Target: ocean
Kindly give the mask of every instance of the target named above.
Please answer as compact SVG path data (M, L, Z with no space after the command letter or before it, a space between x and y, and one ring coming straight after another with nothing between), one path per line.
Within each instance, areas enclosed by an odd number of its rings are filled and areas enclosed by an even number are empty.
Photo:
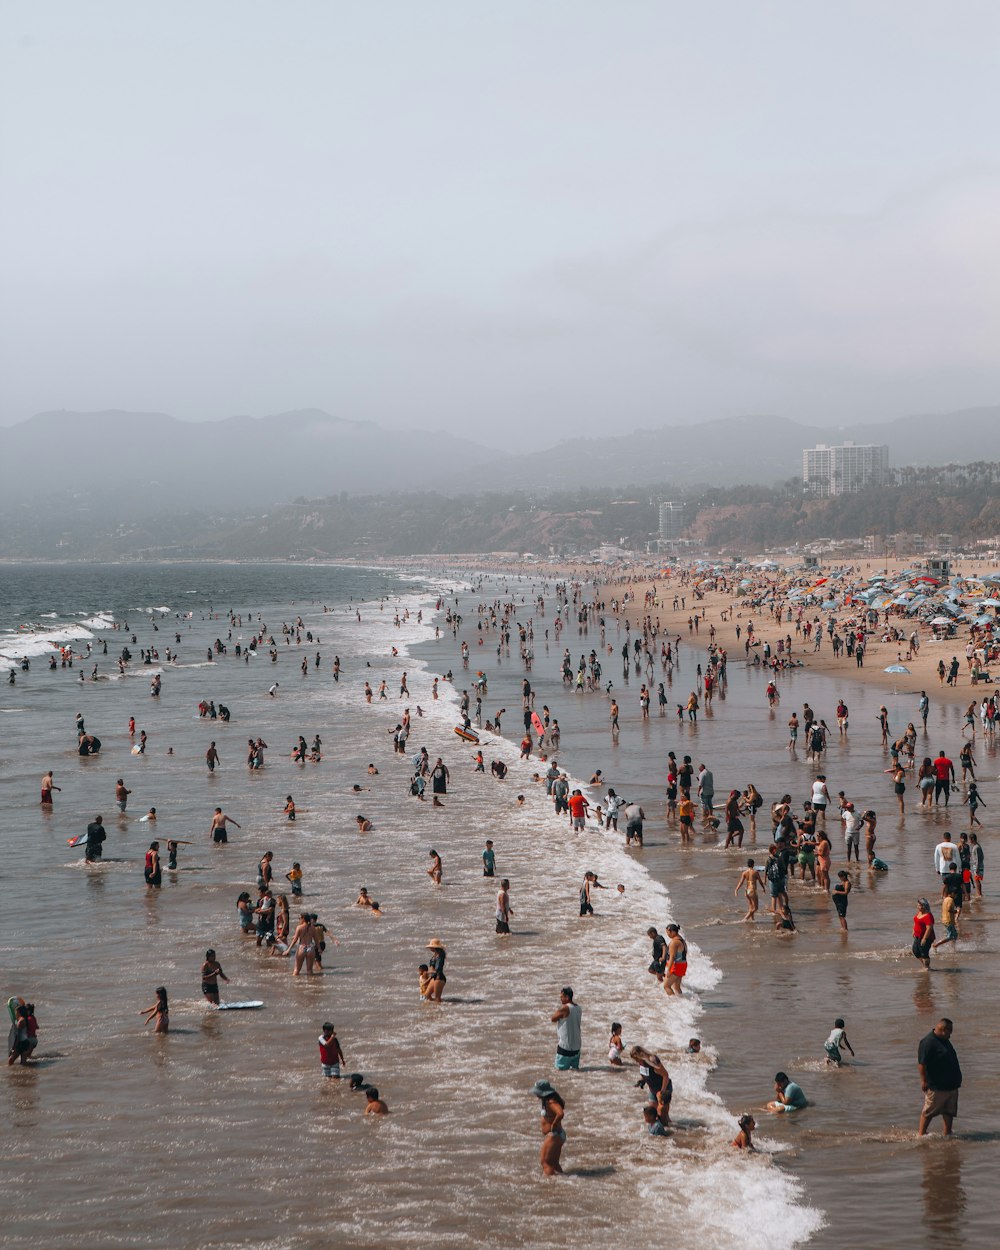
M962 943L922 975L908 952L912 900L934 886L928 859L945 817L913 815L898 829L874 717L880 697L851 685L852 734L828 753L829 785L878 808L885 877L859 870L844 939L825 896L793 886L797 934L744 925L732 889L746 855L766 851L767 820L739 855L710 834L683 848L664 820L665 752L702 754L715 770L717 797L753 779L766 798L807 792L811 766L784 751L786 714L804 700L829 713L841 689L805 671L782 679L783 707L769 718L760 673L732 664L726 698L695 726L638 714L638 681L607 663L622 705L622 736L611 742L604 695L568 692L559 675L563 644L584 652L598 643L572 623L556 643L552 587L516 579L479 581L474 569L440 575L311 565L4 566L0 599L0 657L32 653L31 670L0 686L0 797L7 820L2 984L36 1003L41 1032L36 1065L10 1070L2 1086L5 1118L21 1148L0 1179L8 1216L1 1239L24 1246L226 1247L600 1245L704 1247L887 1246L944 1232L957 1244L990 1244L989 1180L998 1140L989 1121L993 1032L979 1009L994 993L990 898L962 919ZM545 765L519 762L521 668L516 646L497 656L495 632L478 647L477 604L517 599L519 620L534 619L532 686L561 722L560 763L582 783L596 769L648 812L646 847L636 852L594 827L574 837L531 777ZM305 899L331 931L323 977L299 978L240 934L235 903L270 848L280 883L294 860L303 864ZM956 1142L916 1142L916 1041L947 1012L967 1075ZM635 1069L606 1064L610 1021L665 1061L675 1084L672 1138L645 1136ZM484 712L505 706L504 739L484 734L483 754L509 764L505 782L472 771L473 750L453 735L460 691L479 668L490 680ZM686 997L668 1000L649 973L647 927L679 921L692 946ZM548 1077L567 1098L565 1177L546 1181L538 1171L538 1109L529 1089ZM392 1113L380 1122L362 1116L364 1097L320 1076L316 1040L323 1020L335 1021L348 1066L378 1086ZM734 1152L735 1114L763 1106L779 1067L804 1086L812 1107L776 1121L759 1112L759 1156ZM585 1009L581 1072L555 1073L553 1013L566 983ZM222 997L264 1000L261 1011L215 1013L200 999L199 965L211 945L231 980ZM141 868L152 830L139 817L156 805L155 837L191 839L158 892L145 889ZM411 754L422 745L451 769L443 809L410 796ZM448 946L448 990L440 1007L420 1001L416 973L432 937ZM494 935L495 886L480 867L486 837L496 842L498 876L511 878L512 939ZM67 843L100 811L109 834L103 864L89 867ZM859 1058L839 1073L825 1069L821 1042L841 1014ZM171 1033L153 1037L139 1017L161 983L170 992ZM586 868L626 895L599 892L594 919L578 917L577 892ZM216 805L241 824L225 848L212 847L206 831ZM279 658L235 656L260 623L275 637ZM684 642L672 688L687 693L702 654ZM958 715L935 708L931 727L957 756ZM407 757L393 755L390 736L405 705L414 717ZM76 713L103 742L100 755L83 760L76 750ZM50 671L43 657L56 640L90 656ZM323 762L295 764L294 741L321 735ZM61 789L50 812L38 806L38 780L50 766ZM264 769L244 764L248 737L269 742ZM231 708L230 724L198 717L201 699ZM434 609L442 599L463 613L457 638ZM383 904L381 918L353 905L362 884ZM132 756L128 717L149 735L145 756ZM388 700L364 702L363 681L388 683ZM441 888L426 877L431 847L444 858ZM125 817L113 805L117 777L133 791ZM223 763L210 775L203 754L214 739ZM114 662L124 644L134 656L124 676ZM289 793L300 811L293 826L281 814ZM471 673L458 654L463 634L472 647ZM280 632L301 617L301 643ZM993 748L980 761L996 776ZM228 653L207 659L217 637ZM397 697L405 669L411 698ZM696 1034L704 1054L684 1053Z

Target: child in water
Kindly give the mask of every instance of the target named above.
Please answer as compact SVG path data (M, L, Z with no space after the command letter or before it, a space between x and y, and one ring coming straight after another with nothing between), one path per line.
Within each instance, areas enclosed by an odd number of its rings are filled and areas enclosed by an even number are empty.
M169 1011L167 991L164 986L160 986L155 989L156 999L153 1005L140 1013L145 1017L144 1023L147 1025L155 1019L155 1027L154 1032L166 1034L169 1029Z
M843 1018L837 1018L832 1031L825 1042L824 1047L827 1056L826 1061L829 1066L840 1067L842 1063L841 1045L846 1047L854 1058L855 1054L846 1036L845 1027L845 1022Z
M756 1149L752 1141L752 1132L756 1126L756 1122L753 1116L745 1113L738 1121L739 1132L732 1143L733 1147L754 1152Z
M418 969L420 996L422 1000L427 1000L429 997L428 991L433 979L431 975L427 964L421 964Z
M622 1024L618 1022L613 1022L611 1026L611 1034L609 1045L608 1062L614 1066L619 1067L623 1066L622 1061L622 1055L624 1048L622 1036Z

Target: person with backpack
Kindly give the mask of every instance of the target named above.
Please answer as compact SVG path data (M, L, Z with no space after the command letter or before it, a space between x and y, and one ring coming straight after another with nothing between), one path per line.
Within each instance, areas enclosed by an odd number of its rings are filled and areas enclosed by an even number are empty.
M777 846L772 843L769 848L769 857L765 865L765 878L769 885L771 900L770 912L774 913L780 905L788 906L788 899L786 886L787 880L787 872L784 861Z

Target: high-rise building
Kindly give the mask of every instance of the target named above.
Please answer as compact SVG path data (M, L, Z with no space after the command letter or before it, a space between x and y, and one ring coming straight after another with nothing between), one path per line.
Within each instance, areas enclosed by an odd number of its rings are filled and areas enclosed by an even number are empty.
M675 541L680 538L684 528L684 516L685 506L683 502L661 502L659 506L659 538L664 541Z
M836 446L820 445L803 450L803 487L811 493L824 497L852 494L871 486L884 484L888 479L888 446L847 444Z

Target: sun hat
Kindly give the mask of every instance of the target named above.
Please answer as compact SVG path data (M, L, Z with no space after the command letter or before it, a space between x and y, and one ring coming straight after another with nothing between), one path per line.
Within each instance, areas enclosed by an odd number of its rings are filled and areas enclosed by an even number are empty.
M536 1081L530 1092L535 1096L541 1098L545 1098L557 1092L548 1080L541 1079Z
M431 939L427 945L426 949L444 949L444 943L437 937Z

